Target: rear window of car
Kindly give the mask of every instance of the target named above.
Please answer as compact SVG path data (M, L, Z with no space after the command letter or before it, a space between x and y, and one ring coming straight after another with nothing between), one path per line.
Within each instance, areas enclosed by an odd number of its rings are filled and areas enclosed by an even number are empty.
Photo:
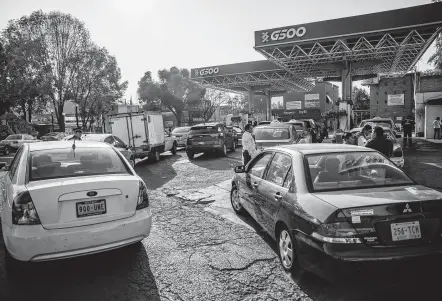
M192 134L200 134L215 133L220 132L222 131L221 127L217 126L196 126L191 128L189 133Z
M76 149L68 148L33 151L30 154L30 170L29 181L36 181L48 179L97 175L118 174L129 174L129 171L117 153L111 148L81 148L77 147Z
M290 135L289 128L269 128L263 127L265 128L259 128L259 127L254 129L254 133L256 141L257 140L285 140L290 139Z
M5 140L21 140L21 137L23 136L19 135L12 135L8 136Z
M188 127L179 127L181 128L176 128L171 132L175 134L176 133L185 133L189 131L191 129Z

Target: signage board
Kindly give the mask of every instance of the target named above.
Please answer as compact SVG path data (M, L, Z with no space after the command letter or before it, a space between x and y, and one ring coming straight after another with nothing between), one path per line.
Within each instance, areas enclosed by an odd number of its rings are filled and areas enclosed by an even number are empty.
M302 107L302 102L300 101L290 101L286 102L286 104L285 108L288 110L297 109L301 109Z
M397 94L395 95L387 95L387 102L388 106L399 106L404 105L404 94Z
M305 98L306 102L308 100L318 100L318 102L320 98L320 94L319 93L316 93L312 94L305 94Z

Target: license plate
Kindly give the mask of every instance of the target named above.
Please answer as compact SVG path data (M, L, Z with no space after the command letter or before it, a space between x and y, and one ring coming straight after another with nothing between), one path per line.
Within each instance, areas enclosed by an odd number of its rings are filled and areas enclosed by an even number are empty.
M84 217L96 215L105 214L106 212L106 201L104 200L92 200L94 201L77 202L76 205L77 217Z
M399 241L406 240L417 239L421 238L421 234L420 225L418 221L414 221L416 222L396 223L391 224L391 228L392 238L393 241Z
M202 145L206 144L204 143L206 142L200 142L197 144Z

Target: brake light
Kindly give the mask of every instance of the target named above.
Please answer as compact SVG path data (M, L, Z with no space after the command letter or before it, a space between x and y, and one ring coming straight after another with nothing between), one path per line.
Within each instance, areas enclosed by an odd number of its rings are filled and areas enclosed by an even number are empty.
M341 243L345 244L354 243L362 243L361 238L357 237L359 234L354 227L345 220L340 218L336 218L333 223L324 223L318 226L318 228L313 232L312 237L317 239L323 242L332 243Z
M12 220L13 224L18 225L34 225L41 224L40 220L33 202L29 191L24 191L17 195L13 201L12 206Z
M136 209L137 210L145 208L149 206L149 202L148 197L147 188L144 183L145 182L140 181L139 184L139 192Z

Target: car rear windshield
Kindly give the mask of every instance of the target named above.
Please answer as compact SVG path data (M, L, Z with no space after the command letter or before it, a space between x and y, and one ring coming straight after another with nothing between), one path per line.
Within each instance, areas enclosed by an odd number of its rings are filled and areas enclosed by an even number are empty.
M256 141L257 140L286 140L290 139L290 135L289 128L259 128L259 127L254 129L254 133Z
M76 177L96 175L119 174L129 174L129 171L117 153L111 148L82 148L78 147L74 150L71 148L56 149L33 151L30 154L30 172L29 181L35 181L49 179L69 177Z
M188 132L190 128L188 127L179 127L181 128L176 128L171 132L174 133L184 133Z
M196 126L191 128L189 134L207 134L221 132L221 128L217 126Z
M9 136L4 140L21 140L21 135L11 135Z
M308 155L304 156L309 167L306 171L306 176L311 186L314 191L357 189L362 189L378 187L384 187L400 185L409 185L414 183L406 174L393 163L377 152L344 152L340 153L335 153Z

